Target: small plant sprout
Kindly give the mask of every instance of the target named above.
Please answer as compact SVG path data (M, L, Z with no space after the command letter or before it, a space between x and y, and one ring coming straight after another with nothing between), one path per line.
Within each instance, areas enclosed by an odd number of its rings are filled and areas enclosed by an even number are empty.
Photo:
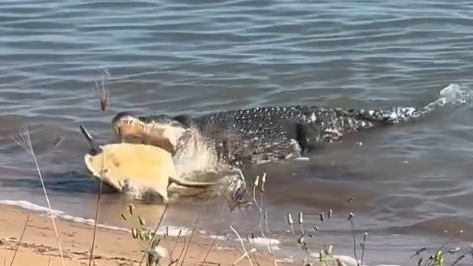
M156 250L161 239L154 239L155 233L151 229L146 226L146 222L144 218L136 214L135 210L135 206L132 204L128 204L128 214L122 213L121 218L128 224L131 229L131 233L133 240L134 238L148 257L148 265L160 265L155 263L162 258L162 252L157 252ZM149 264L150 262L155 264Z
M350 212L348 218L346 219L350 222L352 235L353 241L353 251L356 262L357 260L357 265L360 266L360 265L357 254L357 249L356 238L355 227L354 220L355 214L352 212Z
M289 212L287 215L287 221L289 226L290 226L292 234L294 234L294 228L293 226L294 222L292 216L291 212L290 214Z
M299 212L298 217L298 222L300 226L301 233L304 234L304 230L303 225L304 221L303 217L303 213L301 212Z
M265 190L266 177L266 173L263 173L262 179L261 190L262 194Z
M433 259L435 264L433 265L443 266L444 264L445 257L443 252L444 251L440 250L436 252Z
M253 192L253 196L255 199L256 195L256 189L257 189L259 185L259 181L260 177L258 176L257 176L254 183Z
M361 263L359 264L363 265L364 258L366 245L366 241L368 236L368 234L366 231L363 236L363 240L361 244L360 243L361 249Z
M303 223L303 213L301 212L299 212L298 217L298 222L301 226Z

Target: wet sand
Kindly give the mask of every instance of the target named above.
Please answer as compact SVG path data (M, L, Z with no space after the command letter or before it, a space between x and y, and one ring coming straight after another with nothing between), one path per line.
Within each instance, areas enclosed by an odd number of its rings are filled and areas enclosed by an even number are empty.
M0 206L0 264L9 265L12 259L27 221L27 225L17 253L13 265L62 265L60 254L51 219L43 213L7 206ZM103 228L97 228L94 256L94 265L139 265L143 255L138 244L131 236L130 232ZM86 224L55 218L66 265L88 265L90 248L93 234L93 226ZM223 247L217 240L213 245L213 240L200 238L196 236L191 241L187 251L183 265L232 265L242 254L238 243L233 247L228 245L227 241ZM171 247L173 260L177 258L185 247L184 243L189 241L190 236L180 238L176 245L177 238L170 237L159 244L165 247ZM288 263L279 261L276 264L270 255L254 254L253 263L263 265L292 265ZM243 260L237 265L250 265L247 260ZM210 247L212 248L206 257ZM181 265L181 261L177 263Z

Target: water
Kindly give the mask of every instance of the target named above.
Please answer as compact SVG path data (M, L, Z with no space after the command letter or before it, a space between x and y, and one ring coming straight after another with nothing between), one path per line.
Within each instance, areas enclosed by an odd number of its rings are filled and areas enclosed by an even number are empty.
M28 125L55 208L89 218L93 217L96 185L88 175L81 159L87 147L78 130L78 124L86 124L103 142L111 137L110 119L116 112L127 110L145 113L193 114L255 106L283 104L310 104L356 108L403 106L422 106L437 99L439 91L450 83L471 84L473 5L468 1L305 1L301 0L245 1L91 1L6 0L0 3L0 103L2 107L0 137L0 199L33 201L44 206L42 192L29 156L9 139L20 127ZM309 162L287 162L276 165L254 167L247 172L249 176L268 172L270 187L266 195L273 231L286 247L295 249L295 238L286 232L285 216L288 211L305 211L307 220L316 220L320 211L334 210L336 220L325 225L325 241L334 243L338 251L351 256L351 232L345 214L355 210L357 229L370 232L367 258L370 263L403 263L416 249L426 245L437 247L449 236L443 230L465 230L451 245L462 245L473 240L473 226L470 200L473 195L473 185L471 178L473 147L471 134L473 118L468 107L442 110L417 123L355 135L342 143L316 153ZM92 88L106 69L110 74L108 85L112 96L109 110L104 115L98 111L98 103ZM243 233L251 231L256 219L242 211L217 219L213 228L228 229L227 221L235 222ZM108 211L102 216L107 223L116 223L116 212L126 205L126 199L108 192L103 203ZM169 222L186 222L194 205L184 200ZM57 137L65 137L58 148L51 145ZM350 197L357 198L349 208L345 202Z

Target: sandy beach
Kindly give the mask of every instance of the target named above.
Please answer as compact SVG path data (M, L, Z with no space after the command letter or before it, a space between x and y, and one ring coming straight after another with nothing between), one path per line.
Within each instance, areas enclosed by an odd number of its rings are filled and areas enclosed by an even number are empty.
M0 265L10 265L16 249L18 250L12 265L52 265L62 265L57 242L51 220L46 214L10 206L0 205ZM197 236L193 237L187 251L184 248L184 242L188 242L189 236L181 237L179 241L172 237L159 243L164 247L172 247L173 259L177 258L182 251L188 252L182 265L232 265L242 254L238 242L234 247L228 246L224 247L210 239L202 239ZM131 236L130 232L98 227L97 231L94 254L94 265L139 265L143 255L137 242ZM89 254L93 233L93 226L86 224L55 218L64 255L65 265L89 265ZM252 261L261 265L275 265L273 258L268 255L261 255L255 254ZM242 260L237 265L250 265L248 260ZM291 265L278 261L276 265ZM23 230L25 230L20 245L18 246ZM173 265L181 265L181 261ZM212 249L208 252L211 245Z

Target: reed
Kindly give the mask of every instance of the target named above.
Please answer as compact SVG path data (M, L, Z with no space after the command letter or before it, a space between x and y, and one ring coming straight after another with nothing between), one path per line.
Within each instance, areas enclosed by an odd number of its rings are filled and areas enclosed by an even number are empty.
M52 213L52 209L51 204L46 188L44 181L34 149L32 143L29 130L26 126L25 128L19 130L19 135L11 137L13 141L29 154L32 158L34 162L37 174L40 180L43 191L48 208L48 214L51 218L52 223L54 230L60 254L61 262L63 266L65 265L62 247L59 234L55 220L54 216Z
M101 176L99 183L99 189L97 195L95 217L93 233L91 244L89 260L89 266L91 266L93 262L96 238L97 229L97 225L99 220L100 210L100 206L103 190L103 176ZM102 75L99 83L97 80L95 83L96 84L95 89L96 95L99 101L100 109L102 113L106 111L110 100L110 96L106 82L105 75ZM105 160L105 156L103 156L102 163L102 168L100 172L102 174L104 171ZM108 78L110 75L105 69L104 71Z
M10 263L10 266L12 266L14 262L18 251L23 239L23 237L26 231L26 227L27 228L30 216L30 214L28 214L21 234L13 255L12 259Z

